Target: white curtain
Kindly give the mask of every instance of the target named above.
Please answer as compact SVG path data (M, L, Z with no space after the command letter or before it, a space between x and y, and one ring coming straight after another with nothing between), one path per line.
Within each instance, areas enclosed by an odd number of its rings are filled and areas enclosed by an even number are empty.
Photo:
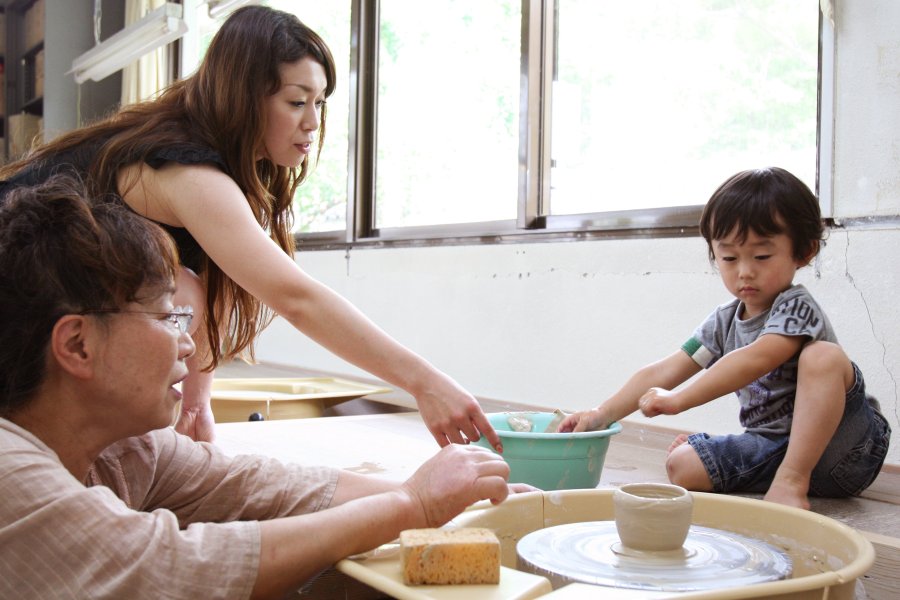
M122 72L122 85L121 104L125 105L148 99L160 91L171 82L167 47L163 46L145 55L134 63L125 67ZM139 20L151 11L163 5L166 0L125 0L125 27Z

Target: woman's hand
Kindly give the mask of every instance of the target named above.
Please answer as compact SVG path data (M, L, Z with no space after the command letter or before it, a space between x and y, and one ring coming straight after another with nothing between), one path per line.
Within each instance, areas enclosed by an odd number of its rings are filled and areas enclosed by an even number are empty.
M188 376L182 383L182 399L181 410L175 428L177 432L188 436L197 441L213 442L215 438L215 422L213 413L210 406L212 383L214 376L214 372L201 370L203 357L198 357L196 353L185 361L189 370Z
M488 499L495 505L504 501L510 492L508 483L509 467L502 457L482 447L451 444L441 449L436 455L424 463L401 487L401 491L406 493L422 511L423 518L421 527L440 527L477 501Z
M215 437L215 423L213 414L210 406L207 401L205 404L190 406L183 403L180 414L175 427L177 432L188 436L197 441L213 442Z
M202 370L210 358L209 345L205 325L205 302L206 290L203 282L192 270L181 266L176 277L176 291L172 302L179 306L188 306L192 308L194 316L190 332L196 347L194 354L186 359L189 375L182 383L182 398L181 411L175 426L176 431L198 441L213 442L215 437L215 422L210 403L214 372Z
M483 435L497 452L502 452L502 446L499 436L490 424L480 406L473 396L460 387L454 380L440 373L437 385L429 388L425 391L416 395L417 404L421 415L427 427L440 446L445 446L452 443L465 444L479 439Z
M201 370L203 357L198 357L196 353L185 361L189 371L187 376L182 383L182 398L181 409L175 427L177 432L188 436L196 441L213 442L215 438L215 425L214 416L210 406L212 384L214 372ZM203 346L208 346L202 337ZM195 340L199 337L195 332Z

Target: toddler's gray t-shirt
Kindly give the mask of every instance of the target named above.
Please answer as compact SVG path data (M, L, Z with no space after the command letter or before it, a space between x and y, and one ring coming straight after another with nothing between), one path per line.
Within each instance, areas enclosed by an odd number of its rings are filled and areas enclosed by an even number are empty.
M708 368L725 354L748 345L764 334L807 337L809 341L818 340L838 343L833 328L822 310L803 285L794 285L777 296L770 311L745 320L738 319L743 304L736 299L717 308L695 331L682 348L701 368ZM775 434L788 434L791 426L797 379L798 354L771 372L735 392L740 402L740 423L747 431Z

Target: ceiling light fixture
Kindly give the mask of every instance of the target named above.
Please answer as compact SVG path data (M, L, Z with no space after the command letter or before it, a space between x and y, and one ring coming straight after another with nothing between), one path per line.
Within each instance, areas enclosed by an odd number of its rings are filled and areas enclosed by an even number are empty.
M130 64L151 51L181 38L187 31L187 25L183 19L182 5L167 1L164 5L154 10L138 21L128 26L73 60L72 69L66 74L74 74L76 83L81 84L87 80L100 81Z

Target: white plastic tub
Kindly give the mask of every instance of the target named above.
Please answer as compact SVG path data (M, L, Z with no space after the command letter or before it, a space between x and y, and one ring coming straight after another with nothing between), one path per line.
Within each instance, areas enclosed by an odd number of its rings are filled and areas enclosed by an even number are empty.
M857 580L870 569L876 557L872 545L858 532L832 519L810 512L752 499L714 494L694 493L693 523L761 539L786 551L793 561L793 575L790 579L712 591L672 594L574 584L552 591L546 579L517 571L516 543L525 535L537 529L567 523L613 519L613 490L568 490L520 494L495 507L486 502L477 504L455 519L449 526L487 527L495 531L501 542L502 581L499 586L403 586L398 557L358 561L346 560L336 565L339 571L394 597L407 599L452 598L475 600L490 598L545 598L552 599L599 598L614 600L638 598L719 599L767 598L809 600L853 600Z

